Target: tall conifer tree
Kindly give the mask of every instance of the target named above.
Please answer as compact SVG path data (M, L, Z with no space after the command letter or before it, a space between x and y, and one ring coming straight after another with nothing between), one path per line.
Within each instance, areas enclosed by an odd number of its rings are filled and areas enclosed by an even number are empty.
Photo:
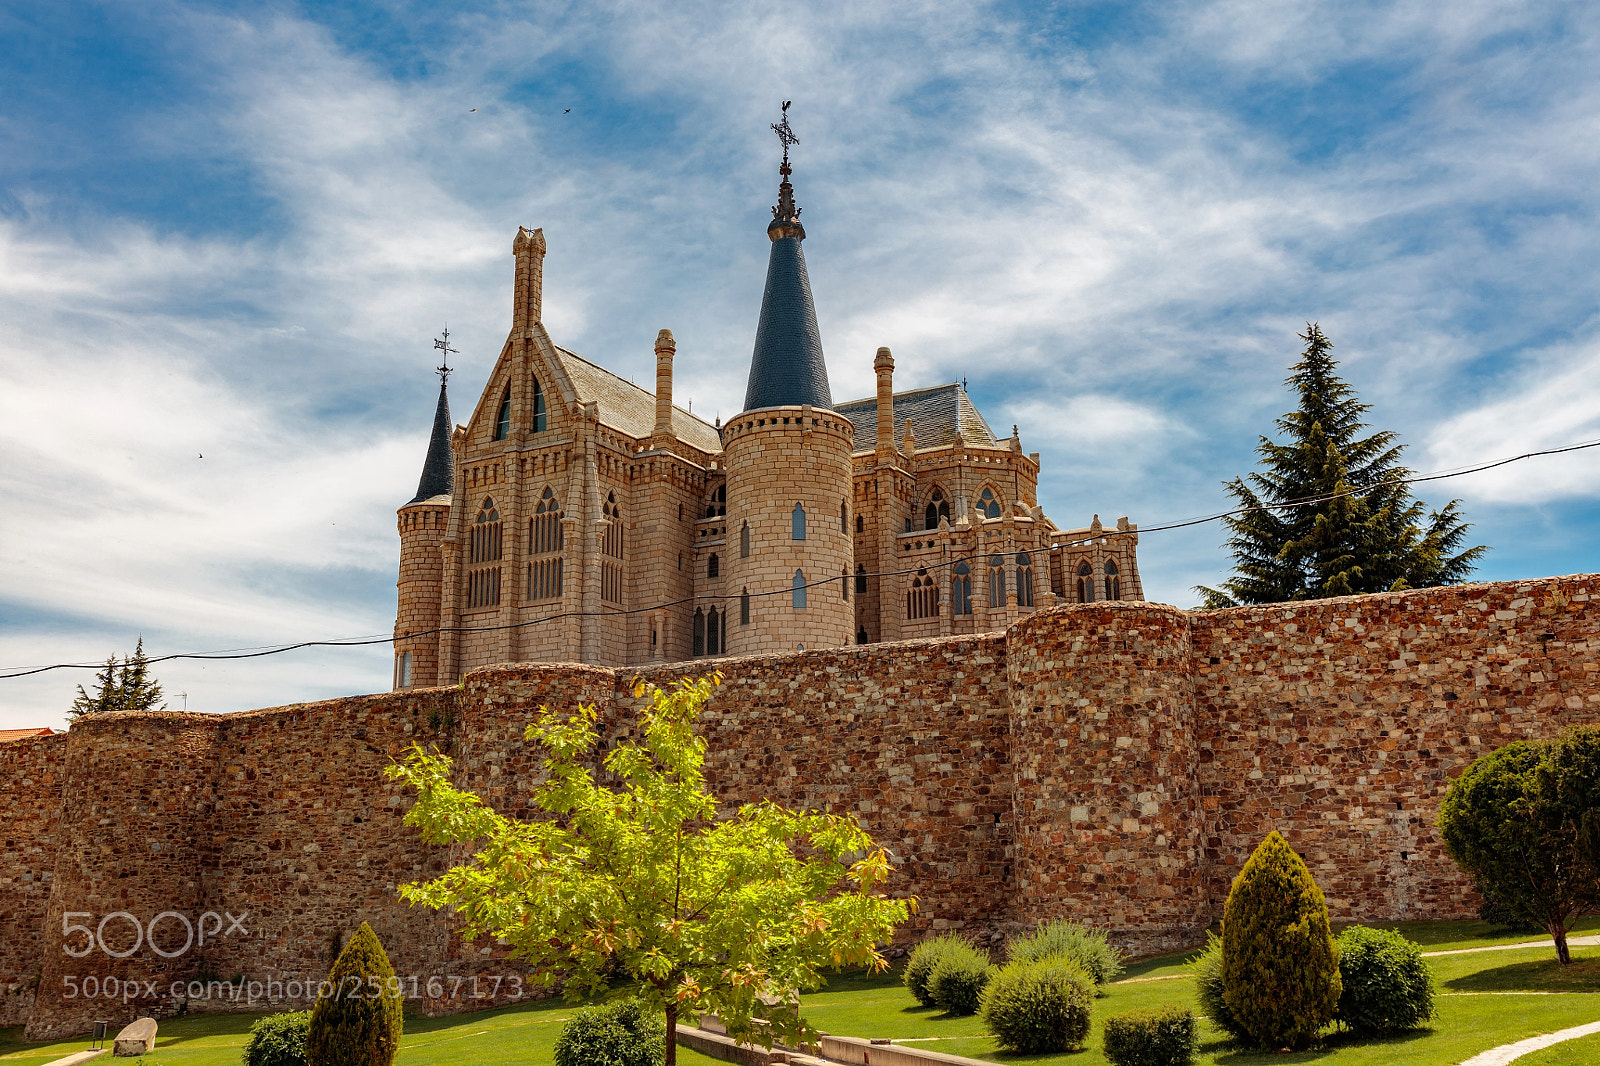
M1316 323L1308 323L1302 357L1285 383L1298 394L1298 407L1275 422L1285 442L1260 437L1258 471L1226 483L1227 492L1248 512L1225 519L1232 535L1227 545L1234 555L1235 573L1218 588L1197 587L1209 608L1279 602L1452 584L1465 580L1487 548L1480 546L1460 549L1471 526L1461 519L1457 499L1431 513L1400 481L1412 475L1399 461L1404 447L1390 430L1363 434L1369 427L1362 419L1369 408L1337 374L1332 345ZM1274 506L1310 499L1321 502L1299 507Z
M134 653L120 663L115 655L109 657L103 670L96 674L96 691L91 695L80 684L76 698L67 715L74 720L84 715L114 711L149 710L161 702L163 694L160 684L149 672L147 657L143 650L141 634Z

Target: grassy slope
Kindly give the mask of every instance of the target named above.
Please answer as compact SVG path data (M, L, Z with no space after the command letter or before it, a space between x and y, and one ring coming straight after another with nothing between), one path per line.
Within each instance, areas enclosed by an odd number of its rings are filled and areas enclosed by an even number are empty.
M1320 1051L1287 1056L1237 1051L1206 1027L1200 1062L1239 1066L1317 1061L1328 1066L1376 1066L1402 1059L1410 1066L1446 1066L1493 1046L1600 1019L1600 948L1575 948L1573 967L1559 968L1549 947L1443 957L1430 960L1439 982L1440 1017L1432 1031L1379 1040L1334 1034ZM1056 1056L1008 1056L997 1053L977 1018L945 1018L915 1003L893 975L838 977L823 991L805 996L806 1014L819 1028L843 1035L913 1039L924 1047L996 1061L1102 1066L1099 1023L1108 1013L1169 1002L1194 1005L1194 989L1179 955L1137 962L1095 1005L1096 1022L1086 1051ZM442 1019L408 1018L400 1062L408 1066L491 1066L546 1062L571 1007L558 1001ZM253 1015L203 1015L163 1022L157 1052L144 1058L148 1066L237 1066ZM1532 936L1496 934L1477 923L1408 923L1400 929L1432 950L1523 942ZM82 1040L46 1045L23 1044L16 1029L0 1031L0 1066L38 1066L86 1046ZM1528 1066L1569 1066L1600 1060L1600 1039L1592 1037L1529 1055ZM679 1062L702 1066L713 1061L680 1046Z

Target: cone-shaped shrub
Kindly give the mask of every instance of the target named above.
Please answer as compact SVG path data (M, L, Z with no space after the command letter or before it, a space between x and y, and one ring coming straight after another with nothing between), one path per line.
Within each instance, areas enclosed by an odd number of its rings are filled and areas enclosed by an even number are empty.
M1389 1032L1419 1028L1433 1017L1433 977L1419 946L1395 931L1354 926L1341 933L1338 939L1342 991L1338 1008L1338 1020L1348 1028L1366 1032Z
M401 985L378 938L364 921L339 955L322 988L311 1015L306 1044L308 1066L391 1066L399 1049L403 1028Z
M1321 1028L1333 1019L1341 992L1337 947L1331 934L1325 898L1301 859L1275 830L1261 843L1234 881L1223 915L1223 965L1224 999L1230 1012L1256 1045L1269 1048L1302 1048L1315 1040Z
M1110 944L1106 934L1069 920L1055 920L1040 924L1032 933L1011 942L1008 948L1008 958L1012 961L1031 962L1050 957L1064 957L1079 964L1099 986L1105 986L1122 971L1122 952Z
M909 956L903 979L907 988L922 1006L931 1007L936 1006L929 984L934 969L945 959L954 956L965 958L975 955L978 951L969 940L959 934L947 933L924 940L915 947Z

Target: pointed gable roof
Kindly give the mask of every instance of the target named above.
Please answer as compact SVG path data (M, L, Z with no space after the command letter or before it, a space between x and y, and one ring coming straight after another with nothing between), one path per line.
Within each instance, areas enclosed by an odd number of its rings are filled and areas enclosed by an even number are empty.
M895 437L898 442L902 437L906 418L912 419L918 449L941 447L959 443L998 447L998 440L960 383L950 384L894 393L893 398ZM853 451L874 451L877 443L877 397L868 397L843 403L835 408L838 413L851 420L855 426Z
M573 388L580 403L596 402L601 423L637 439L646 439L652 435L655 423L655 399L653 393L564 348L552 346ZM716 454L722 452L721 433L714 426L674 405L672 411L672 424L675 435L686 444L705 452Z

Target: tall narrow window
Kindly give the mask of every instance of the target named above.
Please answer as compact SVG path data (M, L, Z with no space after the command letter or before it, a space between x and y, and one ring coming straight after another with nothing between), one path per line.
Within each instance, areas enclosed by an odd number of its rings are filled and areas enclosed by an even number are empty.
M741 558L749 558L751 549L751 539L748 521L745 521L742 525L740 536L740 552Z
M969 615L973 613L972 604L972 578L970 565L964 559L955 565L952 578L952 615Z
M706 652L710 655L720 654L722 650L720 637L719 614L718 609L714 606L708 610L706 625Z
M840 508L840 512L841 532L849 533L848 516L848 510L847 503L842 501Z
M848 571L841 571L841 596L844 601L849 601L849 586L850 580Z
M864 520L862 515L859 512L856 517L856 534L864 534Z
M950 516L950 506L941 489L936 487L932 493L924 514L924 528L929 531L936 530L939 526L941 519L949 520ZM908 527L907 532L911 531Z
M493 498L486 498L469 533L467 607L474 608L497 606L500 601L500 568L497 564L502 556L502 523Z
M1104 566L1106 600L1121 600L1120 579L1115 561L1107 560Z
M623 578L622 563L624 546L622 521L619 506L613 492L608 494L607 499L602 509L604 517L608 520L602 539L603 555L601 573L601 599L613 603L623 603Z
M724 516L726 512L726 483L717 486L711 494L703 517L707 518Z
M533 432L544 432L548 427L548 421L545 397L539 379L535 376L532 383L533 391L533 409L532 428Z
M750 595L747 588L742 590L740 600L740 625L748 625L750 622Z
M511 413L511 396L509 386L505 392L497 414L493 439L497 441L505 440L509 433Z
M707 567L707 578L717 578L720 573L720 561L717 553L712 553L709 557Z
M412 687L412 654L409 650L400 655L397 668L397 688L403 688Z
M797 502L794 507L791 517L792 531L792 541L806 541L806 514L802 505Z
M939 592L935 579L924 570L918 571L907 594L907 617L912 620L933 617L938 614Z
M807 584L805 576L801 570L797 569L792 580L792 608L797 609L804 609L807 605Z
M1030 553L1022 552L1016 555L1018 606L1030 608L1034 606L1034 592L1032 563Z
M864 564L858 564L855 580L856 590L857 594L864 594L867 590L867 573Z
M1082 562L1077 570L1077 598L1079 603L1089 603L1094 601L1095 595L1093 570L1088 562Z
M1001 517L1001 506L1000 502L992 490L986 487L980 495L977 506L979 512L989 519L996 519Z
M991 609L1002 608L1006 606L1006 581L1004 567L1004 558L1000 555L995 555L990 558L988 575L989 605Z
M870 642L868 633L865 627L863 626L858 629L857 642L860 645L864 645Z
M703 610L697 606L693 618L692 643L692 655L698 657L705 654L705 636L706 620Z

